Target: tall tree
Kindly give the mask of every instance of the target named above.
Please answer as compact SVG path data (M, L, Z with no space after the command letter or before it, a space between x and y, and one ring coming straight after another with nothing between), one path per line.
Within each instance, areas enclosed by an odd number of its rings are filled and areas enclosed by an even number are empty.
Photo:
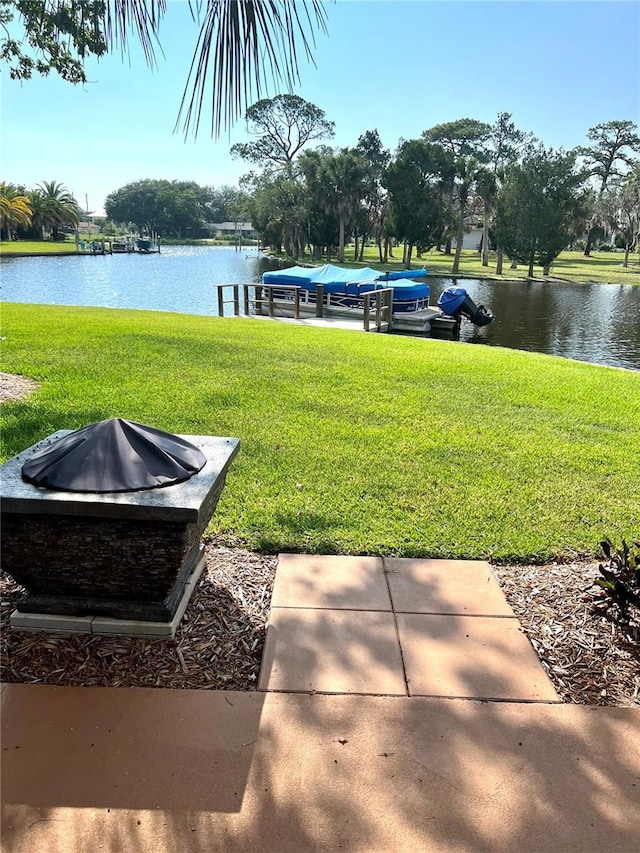
M337 218L339 231L338 244L338 260L344 263L345 241L366 192L367 163L363 155L353 148L344 148L333 151L325 147L321 150L308 151L300 161L300 167L305 177L308 189L312 196L326 213L333 214Z
M620 177L626 172L625 166L630 167L634 161L633 154L640 152L640 137L637 132L637 125L630 120L615 120L596 125L586 133L592 144L588 146L580 146L576 152L583 157L591 175L599 182L597 200L601 198L611 178ZM596 228L598 223L592 219L587 238L584 254L589 257L591 251Z
M42 192L36 188L28 192L29 203L31 210L31 221L27 229L27 233L34 239L44 240L47 225Z
M622 267L628 267L630 251L637 246L640 238L640 163L635 168L623 178L618 177L610 180L605 192L600 196L598 213L614 234L623 240L625 251Z
M439 144L453 156L456 170L456 192L458 211L457 242L452 272L454 275L458 273L464 235L465 218L469 196L475 180L478 167L488 160L487 146L491 132L491 126L483 122L467 118L437 125L423 132L422 136L426 141Z
M500 112L492 126L489 137L489 162L492 173L496 174L507 165L516 162L525 148L535 141L532 133L523 131L517 128L512 120L511 114L506 112Z
M252 105L246 112L247 129L250 135L258 137L250 143L238 143L232 146L231 154L258 165L265 169L286 170L290 171L294 160L306 144L313 140L331 138L334 134L334 123L327 120L324 111L296 95L286 94L269 99L264 99Z
M355 149L365 160L367 167L363 200L366 210L367 230L376 240L379 252L380 262L384 262L382 246L386 213L388 206L386 202L386 193L382 185L382 179L391 157L390 151L384 148L377 130L367 131L359 137ZM362 252L364 248L365 236L363 232L360 257L362 261Z
M531 149L520 164L514 164L508 169L503 187L499 197L495 222L495 233L508 255L519 262L528 264L528 276L533 277L534 264L542 265L544 274L548 274L551 263L559 253L571 243L580 227L581 219L585 215L587 193L584 186L585 178L583 173L577 169L575 152L556 151L539 146Z
M524 149L535 141L532 133L522 131L515 126L510 113L500 112L491 128L488 149L489 163L480 171L476 185L476 191L482 200L483 212L482 265L489 266L489 230L491 219L495 211L495 205L505 167L516 162ZM498 244L497 248L496 273L502 274L503 250Z
M39 184L37 188L41 195L41 202L39 211L44 227L50 229L54 240L59 239L61 228L76 228L80 218L80 208L70 191L61 183L54 181L45 181Z
M276 175L265 173L256 177L252 184L250 195L247 200L247 210L253 226L260 236L261 242L265 245L270 245L280 251L283 246L287 254L294 258L302 256L307 238L307 193L301 181L289 174L281 173Z
M228 127L240 117L250 102L267 94L269 79L277 87L290 91L299 80L298 56L301 52L311 62L316 32L326 32L326 15L322 0L189 0L190 15L199 28L176 124L182 122L185 132L192 130L197 133L207 90L211 90L211 133L217 136L223 126ZM86 82L84 63L87 57L118 51L124 54L131 43L139 41L149 66L155 65L155 48L159 46L160 27L167 9L167 0L41 0L0 0L0 21L5 33L0 38L0 60L8 64L12 79L27 79L34 73L47 74L53 70L72 83ZM13 37L10 26L21 25L24 37Z
M441 241L447 219L447 202L455 171L453 155L440 146L418 139L405 141L401 144L394 159L385 171L383 182L389 193L389 230L398 238L406 242L404 262L409 269L414 246L423 252Z
M490 168L480 167L476 173L475 191L483 206L483 225L482 248L482 266L488 266L489 262L489 221L494 209L498 188L498 182L497 175Z

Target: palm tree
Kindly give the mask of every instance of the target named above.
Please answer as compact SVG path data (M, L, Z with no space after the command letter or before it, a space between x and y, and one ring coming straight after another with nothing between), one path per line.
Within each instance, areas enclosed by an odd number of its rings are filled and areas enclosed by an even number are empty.
M58 240L61 227L77 227L80 218L78 205L69 190L63 185L55 181L45 181L37 186L41 194L41 224L52 231L53 240Z
M27 227L31 224L31 209L29 200L19 188L12 184L0 183L0 235L5 228L6 230L6 239L11 240L16 227L20 226Z
M31 218L31 228L33 234L38 233L40 239L44 240L46 224L45 219L45 213L43 207L43 195L42 191L38 189L28 191L28 198L32 213Z
M305 153L299 162L306 179L308 189L324 211L337 217L339 233L338 256L339 262L344 263L345 242L347 234L360 207L367 188L367 163L361 152L351 148L341 148L334 151L326 147L321 150L316 149Z

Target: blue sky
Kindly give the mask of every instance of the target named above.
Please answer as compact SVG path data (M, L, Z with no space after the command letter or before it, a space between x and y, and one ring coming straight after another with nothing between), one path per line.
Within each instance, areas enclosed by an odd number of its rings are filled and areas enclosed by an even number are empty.
M534 133L548 146L570 148L586 142L586 130L600 122L625 118L640 124L640 3L630 2L542 2L522 0L423 2L386 2L382 0L340 0L326 3L329 35L318 34L314 66L301 60L301 82L294 92L323 109L337 127L333 145L353 145L364 131L377 128L385 145L394 150L400 138L411 139L435 124L466 116L493 123L499 111L511 112L517 127ZM99 212L107 194L130 182L145 178L193 180L203 185L235 184L249 166L229 156L230 145L246 138L242 120L216 141L210 137L207 112L196 141L173 130L197 35L184 0L169 0L169 12L160 32L163 51L155 71L149 70L137 50L124 62L118 53L87 65L89 83L77 88L52 76L16 84L3 70L1 77L1 130L0 179L33 187L44 179L64 182L80 202Z

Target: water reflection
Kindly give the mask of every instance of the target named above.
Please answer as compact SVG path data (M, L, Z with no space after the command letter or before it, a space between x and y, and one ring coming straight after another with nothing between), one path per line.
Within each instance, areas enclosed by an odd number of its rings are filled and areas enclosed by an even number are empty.
M464 321L461 330L461 340L472 343L480 343L530 351L540 352L613 366L640 369L640 288L627 285L552 283L521 281L512 282L464 279L456 282L467 289L475 304L484 304L494 312L496 320L481 330ZM454 283L451 278L431 278L432 304L444 289Z
M164 248L161 255L119 255L107 256L4 258L0 264L0 277L3 300L32 303L133 308L208 315L218 314L215 284L258 283L264 270L279 267L279 262L268 259L252 247L238 252L232 248L181 246ZM484 304L494 312L496 320L480 330L463 321L460 337L464 341L541 352L603 364L640 370L640 288L627 285L567 284L520 281L509 282L465 279L457 282L467 289L476 304ZM443 289L454 283L452 279L430 277L433 305ZM232 307L227 303L224 313L231 313ZM231 300L231 293L227 290L225 300Z

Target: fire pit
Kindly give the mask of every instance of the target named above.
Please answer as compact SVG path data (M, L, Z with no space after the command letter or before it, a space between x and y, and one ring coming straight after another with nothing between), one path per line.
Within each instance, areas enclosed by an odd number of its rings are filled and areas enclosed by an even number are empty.
M11 625L17 628L80 630L96 633L134 633L150 636L172 636L205 562L200 538L216 508L230 464L239 450L239 439L208 436L175 436L125 421L106 421L75 432L59 431L24 451L0 467L2 528L1 539L3 568L28 591L12 616Z

